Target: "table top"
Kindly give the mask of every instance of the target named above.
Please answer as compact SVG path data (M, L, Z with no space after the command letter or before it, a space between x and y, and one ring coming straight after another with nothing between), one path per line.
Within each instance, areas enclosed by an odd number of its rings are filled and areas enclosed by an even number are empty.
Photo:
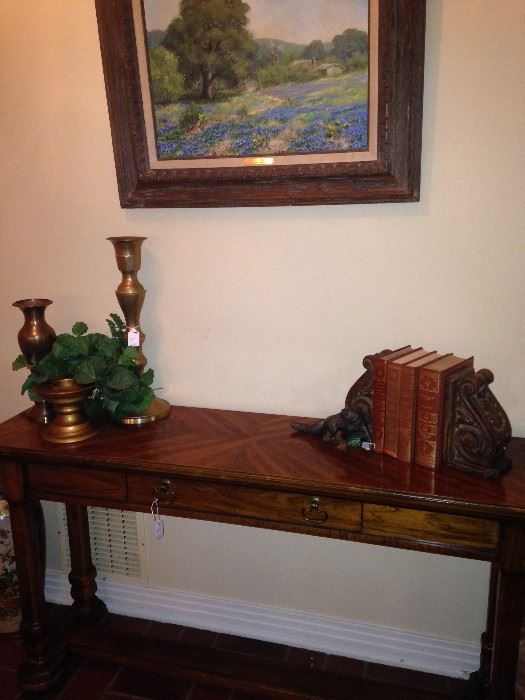
M356 448L348 448L345 444L295 433L289 422L308 419L279 415L175 406L167 419L144 426L104 426L94 438L71 445L55 445L45 442L40 435L40 427L22 413L0 424L0 457L38 464L81 466L94 469L134 471L236 483L360 499L395 505L409 505L450 512L479 514L514 519L525 519L525 438L512 438L507 451L513 462L512 472L494 481L482 479L451 468L435 471Z

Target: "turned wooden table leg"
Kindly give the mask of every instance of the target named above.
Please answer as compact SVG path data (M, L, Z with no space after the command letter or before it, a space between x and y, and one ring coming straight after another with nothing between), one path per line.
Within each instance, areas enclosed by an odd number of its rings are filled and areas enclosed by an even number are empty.
M492 661L494 639L495 619L498 581L499 577L499 565L494 562L491 566L489 592L487 614L486 628L481 637L480 670L472 675L471 680L473 689L472 696L482 698L487 698L490 685L490 680Z
M71 562L71 571L69 575L69 580L71 584L71 595L73 599L73 607L79 618L90 623L96 623L101 622L107 618L107 610L105 605L95 594L97 589L96 580L97 571L92 561L87 508L83 506L65 504L66 508Z
M14 462L4 461L2 467L4 486L10 507L11 523L20 593L20 602L22 613L21 631L24 645L25 657L21 667L21 678L25 689L32 691L45 690L55 683L60 674L63 652L50 643L46 622L44 589L45 579L45 526L40 502L27 497L23 465Z
M515 696L515 683L522 621L525 607L525 525L508 523L504 525L502 541L502 561L498 576L495 606L495 623L491 670L489 699L494 700L513 700Z

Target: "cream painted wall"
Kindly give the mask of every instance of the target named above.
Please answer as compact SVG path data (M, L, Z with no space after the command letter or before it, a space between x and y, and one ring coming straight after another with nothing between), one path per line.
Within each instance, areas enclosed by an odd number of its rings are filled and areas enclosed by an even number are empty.
M107 313L117 309L114 293L118 280L112 249L104 238L111 235L146 235L141 279L148 292L142 320L147 336L145 349L163 395L174 403L322 416L341 408L347 390L360 373L362 356L382 348L411 342L446 351L475 354L476 368L489 367L495 374L494 392L508 412L516 435L525 435L523 341L523 287L525 200L523 190L525 80L525 2L480 0L429 0L421 202L410 204L285 208L124 211L118 203L95 16L92 0L5 0L0 11L2 34L0 45L0 181L1 319L4 341L0 349L3 419L28 405L19 395L21 376L10 371L22 316L9 303L26 296L47 296L55 300L47 319L60 332L81 318L94 330L102 330ZM148 544L151 584L306 610L474 642L482 629L488 573L486 564L230 526L170 520L164 540ZM166 552L177 554L176 566Z

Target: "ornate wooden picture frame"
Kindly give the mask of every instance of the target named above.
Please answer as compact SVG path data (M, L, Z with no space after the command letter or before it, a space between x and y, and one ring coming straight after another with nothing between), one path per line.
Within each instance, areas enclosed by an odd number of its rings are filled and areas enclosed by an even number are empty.
M148 66L143 0L95 0L120 201L122 207L198 207L338 204L417 201L419 196L424 62L425 0L370 0L370 30L368 100L368 139L366 148L347 153L302 153L287 155L273 154L269 157L203 158L163 160L158 157Z

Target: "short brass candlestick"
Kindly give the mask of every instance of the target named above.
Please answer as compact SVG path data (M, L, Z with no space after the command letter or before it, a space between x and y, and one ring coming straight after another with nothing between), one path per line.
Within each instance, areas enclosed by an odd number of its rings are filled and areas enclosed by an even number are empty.
M142 351L142 347L145 337L140 326L140 316L146 291L138 279L137 274L141 265L141 246L146 237L129 236L131 237L111 237L107 239L113 244L118 268L122 275L122 279L116 290L116 295L126 323L126 343L136 346L139 352L137 363L141 371L143 371L147 361ZM123 418L120 422L131 425L142 425L166 417L171 409L170 404L164 399L155 398L146 412L142 415Z

